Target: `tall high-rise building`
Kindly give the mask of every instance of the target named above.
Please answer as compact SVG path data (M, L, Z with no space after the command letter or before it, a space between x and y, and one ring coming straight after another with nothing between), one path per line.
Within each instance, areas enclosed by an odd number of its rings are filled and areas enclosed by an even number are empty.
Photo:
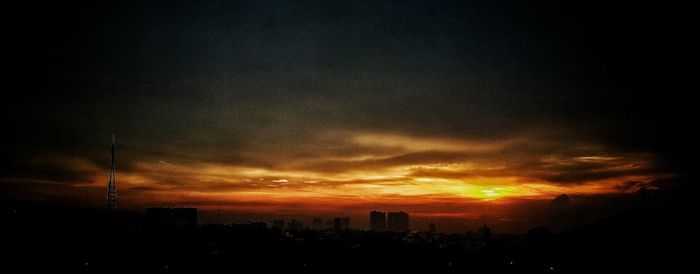
M333 230L334 228L334 219L326 219L324 222L324 229Z
M385 231L386 229L386 214L385 212L377 211L371 211L370 214L370 225L369 229L372 231Z
M322 218L314 218L312 224L312 229L315 230L323 230L323 222Z
M115 154L115 137L112 133L111 157L109 172L108 190L107 197L107 209L110 211L117 211L117 200L116 177Z
M272 224L272 228L279 229L284 229L285 227L285 221L281 219L277 219L279 220L273 220Z
M483 239L486 243L487 242L490 240L491 236L491 230L485 223L479 230L482 234Z
M197 208L178 208L156 207L154 208L146 208L146 222L150 227L159 226L172 226L176 227L191 226L197 226Z
M292 230L303 230L303 225L301 222L294 219L292 219L292 221L287 223L287 229Z
M341 218L341 228L345 230L349 229L350 227L350 218L348 217L345 217Z
M429 233L432 234L433 234L437 233L436 224L434 223L430 223L429 226Z
M350 225L350 218L348 217L335 217L333 221L333 229L337 231L341 230L345 230L349 229Z
M398 232L405 232L409 230L409 217L408 213L402 211L400 212L389 212L388 215L388 230Z

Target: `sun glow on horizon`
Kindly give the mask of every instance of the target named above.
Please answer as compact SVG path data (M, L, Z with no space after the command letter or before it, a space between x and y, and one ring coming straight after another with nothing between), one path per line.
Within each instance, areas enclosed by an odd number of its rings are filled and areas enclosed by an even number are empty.
M337 147L349 146L353 149L338 154L335 150L310 157L299 157L286 151L264 158L265 154L243 153L258 157L248 162L230 163L223 161L183 161L177 158L135 161L128 170L119 170L117 180L122 196L137 195L144 204L164 204L193 203L201 206L230 203L251 211L255 204L276 204L293 208L295 204L322 204L333 203L338 206L357 204L426 204L506 203L515 199L539 200L552 198L561 194L580 195L592 195L620 192L620 186L630 182L647 182L667 175L650 173L645 170L651 165L651 156L644 154L630 154L612 155L599 147L589 144L553 150L540 138L528 136L497 141L426 138L393 134L332 132L319 137L318 143L331 142ZM93 173L89 181L75 183L74 187L102 188L104 184L104 170L90 161L73 157L63 166Z

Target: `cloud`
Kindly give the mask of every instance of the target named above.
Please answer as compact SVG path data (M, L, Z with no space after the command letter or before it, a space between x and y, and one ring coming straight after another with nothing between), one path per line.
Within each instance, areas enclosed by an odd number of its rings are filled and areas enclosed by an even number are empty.
M321 198L345 197L357 200L366 199L385 201L401 195L407 199L418 200L435 197L430 203L449 198L491 200L525 197L546 199L559 193L582 194L597 194L617 192L626 181L635 180L646 183L665 174L656 168L654 155L642 153L614 153L597 144L570 142L568 146L560 146L561 140L543 134L514 136L491 143L487 140L413 136L394 133L341 132L332 131L312 137L300 148L284 146L278 151L265 147L230 151L206 150L198 152L193 149L175 150L171 155L154 145L142 148L156 148L154 156L141 157L150 154L148 150L138 151L132 156L133 146L118 151L118 168L125 160L127 168L118 170L119 191L158 197L175 193L188 194L203 200L217 199L219 195L245 196L255 200L308 197ZM107 170L84 158L59 154L41 157L28 161L42 168L44 175L56 179L56 183L75 186L102 187L106 179ZM43 177L17 173L16 180L39 180ZM68 177L57 176L51 170L67 171ZM227 158L232 154L238 155L233 161Z
M100 201L106 179L111 133L116 133L119 190L136 205L156 196L168 201L229 201L219 196L248 197L252 200L335 197L368 203L389 201L399 197L434 203L442 201L553 197L558 192L589 194L615 192L640 186L684 169L693 170L685 159L697 138L686 130L691 100L683 100L663 77L670 66L651 66L637 57L642 53L658 51L656 45L622 40L613 26L626 19L594 16L598 10L573 11L559 7L542 9L519 3L506 10L487 1L480 3L437 2L417 8L410 3L352 8L333 2L327 8L303 3L272 9L266 4L247 3L245 10L235 6L194 3L162 10L147 3L117 5L103 4L31 8L34 20L19 27L11 63L16 91L3 100L2 115L7 118L0 163L0 180L15 192L42 195L49 184L54 197L92 188Z
M70 155L59 153L36 154L31 158L16 158L4 165L2 177L2 181L25 180L29 180L50 182L60 184L87 184L92 183L96 172L103 169L87 159Z

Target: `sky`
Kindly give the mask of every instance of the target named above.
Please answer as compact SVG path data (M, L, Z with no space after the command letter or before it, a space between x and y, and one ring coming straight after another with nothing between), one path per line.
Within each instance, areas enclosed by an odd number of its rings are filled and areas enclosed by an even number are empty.
M112 132L117 139L117 182L120 208L136 210L151 206L193 206L210 210L218 208L250 218L284 214L314 216L363 215L371 209L404 210L418 217L471 219L488 214L507 215L513 208L567 194L575 198L632 194L641 188L660 189L673 186L658 184L692 171L688 160L697 134L689 130L692 105L681 82L690 73L676 65L683 60L684 17L668 17L676 9L642 4L603 4L587 1L381 1L109 1L86 3L12 4L3 22L10 42L10 79L1 110L6 120L0 181L4 200L36 200L104 207Z

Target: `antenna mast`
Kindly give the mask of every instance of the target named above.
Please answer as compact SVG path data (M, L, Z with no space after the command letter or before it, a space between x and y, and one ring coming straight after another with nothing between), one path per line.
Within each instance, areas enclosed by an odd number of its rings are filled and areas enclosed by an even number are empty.
M116 178L115 155L115 136L116 135L112 134L111 157L109 172L108 190L107 199L107 209L110 211L117 211L117 201Z

